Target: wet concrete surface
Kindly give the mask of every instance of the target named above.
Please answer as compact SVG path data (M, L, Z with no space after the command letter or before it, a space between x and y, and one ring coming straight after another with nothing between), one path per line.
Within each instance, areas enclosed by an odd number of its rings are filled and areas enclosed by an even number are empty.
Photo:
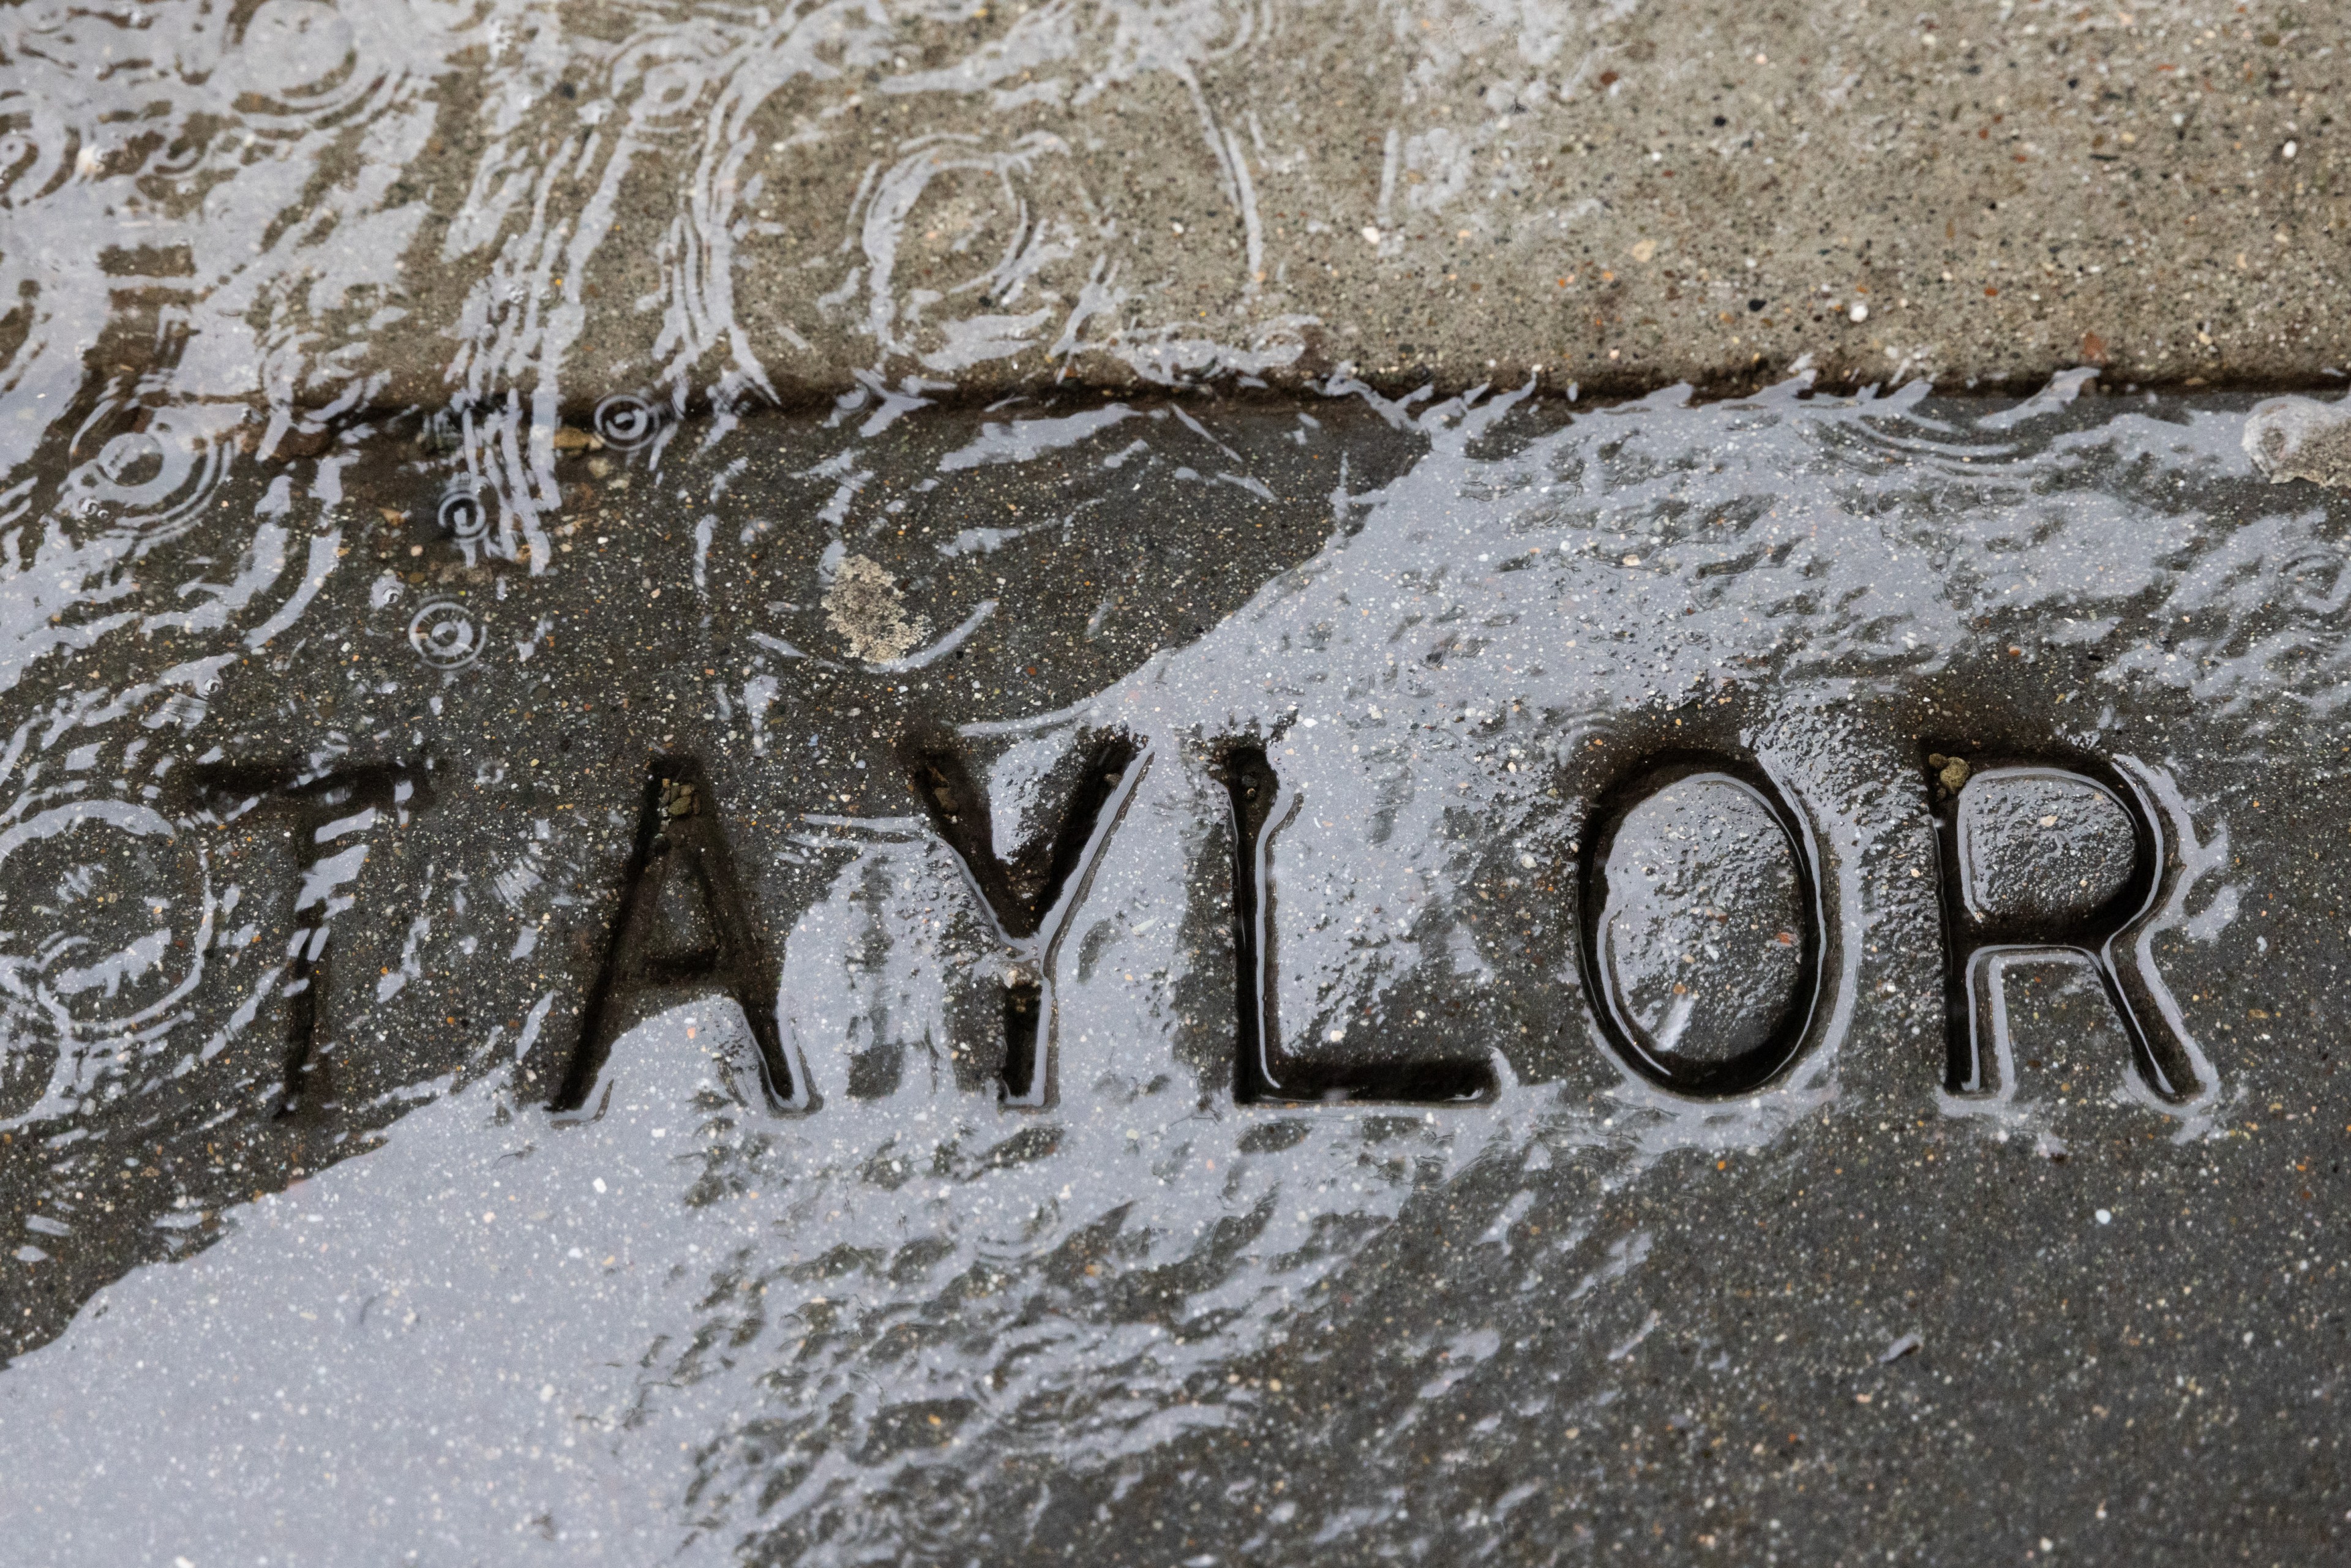
M1601 1562L2327 1561L2344 1552L2342 1150L2344 543L2351 418L2317 400L2344 369L2339 46L2323 10L1996 6L1959 13L1336 6L263 5L15 8L0 46L0 1556L13 1562Z
M1678 381L1743 392L1811 365L1832 383L2028 389L2069 366L2101 365L2116 384L2309 387L2346 371L2344 52L2325 7L1973 5L1952 12L1622 3L1577 8L1342 4L732 7L517 0L387 8L273 0L258 6L14 7L0 37L0 451L15 460L27 411L99 371L280 414L260 436L301 444L360 409L524 401L546 427L622 392L705 406L821 402L865 384L918 396L1260 382L1295 389L1342 370L1389 391L1544 379L1621 396Z
M1342 381L1290 402L1075 394L979 412L871 396L830 413L672 421L655 402L533 447L512 420L387 413L297 455L93 392L17 493L0 649L0 1190L13 1221L0 1464L10 1556L37 1562L423 1561L2325 1561L2345 1531L2342 999L2345 498L2306 480L2270 483L2249 398L2119 396L2070 377L2027 402L1821 395L1801 381L1712 404L1671 392L1603 408L1518 391L1396 401ZM1737 812L1656 807L1701 764L1753 798Z

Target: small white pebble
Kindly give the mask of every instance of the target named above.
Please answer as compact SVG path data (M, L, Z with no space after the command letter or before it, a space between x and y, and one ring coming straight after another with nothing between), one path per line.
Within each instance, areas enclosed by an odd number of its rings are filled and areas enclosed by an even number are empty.
M1381 243L1382 234L1376 226L1366 225L1361 231L1362 236L1367 245L1376 246Z
M2110 1211L2105 1208L2095 1210L2095 1218L2097 1223L2103 1226L2110 1223L2112 1219L2112 1215Z
M2289 140L2283 145L2282 153L2283 157L2290 160L2294 158L2298 152L2298 142Z
M1869 314L1867 306L1864 303L1855 302L1850 308L1847 313L1852 322L1858 323L1865 321Z

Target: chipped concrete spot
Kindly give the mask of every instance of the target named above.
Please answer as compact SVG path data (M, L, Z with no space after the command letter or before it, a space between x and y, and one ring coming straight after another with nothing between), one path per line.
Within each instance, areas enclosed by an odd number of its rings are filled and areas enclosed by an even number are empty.
M842 560L822 601L831 629L847 640L853 656L872 664L889 663L906 656L929 629L926 617L906 615L903 593L891 573L869 558L852 554Z
M2243 448L2259 470L2275 485L2299 479L2338 488L2351 487L2351 408L2342 403L2326 404L2306 397L2292 396L2270 399L2255 406L2248 417L2242 439Z

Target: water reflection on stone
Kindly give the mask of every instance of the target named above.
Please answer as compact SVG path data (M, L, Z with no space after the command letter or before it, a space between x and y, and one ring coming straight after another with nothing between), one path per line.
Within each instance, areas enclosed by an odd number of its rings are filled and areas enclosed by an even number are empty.
M247 1544L323 1561L348 1523L422 1552L508 1530L564 1556L946 1557L982 1534L1013 1553L1125 1532L1134 1477L1172 1490L1192 1552L1413 1539L1416 1498L1612 1422L1631 1371L1673 1354L1671 1281L1697 1260L1659 1205L1719 1166L1803 1186L1846 1161L1844 1101L1934 1103L1941 988L1925 733L2171 757L2185 789L2218 789L2195 739L2233 697L2332 701L2336 627L2228 563L2252 531L2304 553L2333 547L2330 514L2272 507L2223 410L2092 400L1985 434L1966 404L1804 398L1584 412L1502 395L1405 409L1339 383L1307 408L1164 403L663 424L668 442L569 444L534 547L445 530L441 505L473 460L422 413L307 458L226 453L198 527L145 535L82 515L74 481L26 491L7 834L8 1190L24 1219L9 1466L59 1502L24 1528L57 1561ZM1826 915L1817 1045L1761 1092L1689 1101L1625 1069L1583 1012L1572 884L1600 801L1645 754L1752 756L1816 825ZM613 930L652 757L694 758L778 980L778 1049L813 1092L768 1104L740 1020L683 966L650 965L577 1112L549 1113ZM1475 1051L1495 1085L1478 1103L1237 1104L1228 755L1258 745L1292 802L1269 858L1283 1049L1340 1082ZM1015 950L962 854L1041 855L1102 736L1134 747L1060 939ZM1986 1159L2118 1122L2168 1138L2211 1129L2252 1061L2226 1042L2187 1106L2010 1095L1962 1124ZM2201 858L2158 955L2180 995L2209 995L2254 939L2232 918L2242 873ZM1783 996L1770 946L1698 1046L1651 1004L1667 969L1614 953L1655 1049L1737 1057ZM929 642L877 664L825 602L852 553L893 582ZM956 850L905 760L927 735L986 787L993 836ZM1036 1111L1001 1105L1011 971L1049 1012ZM2080 852L2001 864L2019 898L2106 844L2095 802L2033 799ZM171 1504L107 1510L90 1489L145 1431ZM1783 1262L1753 1221L1709 1262L1788 1297ZM2299 739L2252 718L2231 730L2235 775L2295 762ZM1696 882L1780 912L1787 876L1708 862ZM1780 829L1713 800L1684 802L1692 832ZM2053 580L2015 556L2024 536L2095 568ZM216 1500L219 1472L275 1498L269 1524ZM1194 1519L1192 1474L1245 1490Z

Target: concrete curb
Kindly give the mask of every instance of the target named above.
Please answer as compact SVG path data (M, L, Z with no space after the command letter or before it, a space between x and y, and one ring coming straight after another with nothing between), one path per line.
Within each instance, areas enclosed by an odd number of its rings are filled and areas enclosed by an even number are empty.
M1192 5L1142 33L1125 14L983 7L958 20L838 18L821 47L777 25L656 22L596 5L539 17L528 58L486 49L477 27L353 38L367 91L329 112L280 115L274 156L172 181L166 138L126 138L107 115L159 87L134 69L67 89L28 58L25 95L58 110L55 183L18 205L16 395L55 395L59 373L135 376L154 395L333 412L524 400L577 417L614 392L804 405L864 388L985 401L1060 386L1289 388L1343 372L1385 390L1544 381L1613 396L1687 382L1706 393L1747 392L1809 365L1827 388L1930 379L1941 389L2025 391L2077 364L2120 384L2267 390L2326 384L2351 361L2351 301L2333 249L2351 218L2333 102L2347 84L2326 29L2241 9L2002 7L1994 15L1766 15L1720 3L1577 15L1308 4L1250 18ZM200 85L170 81L178 135L257 89L225 66Z

